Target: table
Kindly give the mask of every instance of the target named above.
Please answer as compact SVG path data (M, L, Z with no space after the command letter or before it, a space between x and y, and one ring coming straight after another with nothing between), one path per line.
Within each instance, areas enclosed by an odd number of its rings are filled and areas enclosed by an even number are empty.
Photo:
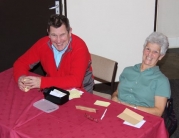
M168 134L165 128L164 121L162 118L128 107L132 110L144 116L144 120L146 120L146 122L140 129L129 126L123 124L123 120L116 117L127 107L120 104L89 93L85 91L81 98L71 100L64 104L59 107L59 109L51 113L46 113L34 107L33 103L39 100L44 98L42 93L35 89L31 90L28 92L22 92L18 87L14 80L13 75L13 69L12 68L0 73L0 133L0 138L120 138L167 138ZM84 115L84 111L77 110L74 105L81 105L98 108L98 112L95 114L90 114L94 117L99 119L106 108L94 105L95 100L100 100L107 101L111 103L109 107L104 118L97 123L88 119Z

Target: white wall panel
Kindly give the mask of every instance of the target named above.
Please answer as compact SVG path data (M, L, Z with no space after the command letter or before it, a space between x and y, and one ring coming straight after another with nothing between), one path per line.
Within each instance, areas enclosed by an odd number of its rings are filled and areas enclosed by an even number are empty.
M155 0L94 0L67 0L68 14L73 32L82 38L86 42L91 53L97 54L118 61L118 70L117 74L116 81L118 81L119 76L125 66L132 66L137 63L141 63L143 45L145 38L153 31L154 25L154 18Z
M158 7L157 5L158 10L157 19L157 31L161 32L168 36L169 38L169 48L175 48L179 47L179 0L158 0Z

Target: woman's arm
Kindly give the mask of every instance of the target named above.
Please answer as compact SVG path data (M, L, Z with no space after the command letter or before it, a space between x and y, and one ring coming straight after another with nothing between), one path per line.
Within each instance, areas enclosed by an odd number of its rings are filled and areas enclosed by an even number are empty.
M156 96L155 97L155 103L154 107L150 107L138 106L132 105L127 103L121 102L120 103L125 105L128 106L132 107L145 112L158 116L160 116L161 117L164 111L166 105L167 99L166 97Z
M132 107L145 112L158 116L162 116L163 113L166 105L167 99L166 97L156 96L155 97L155 102L154 107L149 107L139 106L133 105L123 102L121 102L118 98L118 88L112 95L111 100L125 105L131 107Z
M148 113L158 116L162 116L163 113L166 105L167 99L166 97L156 96L155 97L155 103L154 107L149 107L137 106L137 109L141 110Z

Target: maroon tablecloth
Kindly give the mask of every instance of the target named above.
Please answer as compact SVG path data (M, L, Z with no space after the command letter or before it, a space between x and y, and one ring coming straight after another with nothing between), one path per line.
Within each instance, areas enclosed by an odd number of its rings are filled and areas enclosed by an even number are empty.
M14 81L12 70L12 68L0 73L0 138L168 138L168 134L165 128L164 121L162 118L154 116L144 112L130 108L132 110L144 116L144 120L147 122L140 128L135 128L130 126L124 125L122 120L116 117L127 107L125 106L106 99L84 92L81 98L71 100L65 104L60 106L59 109L51 113L46 113L41 111L33 106L33 103L39 100L44 98L42 93L35 89L28 92L22 92ZM92 107L94 107L98 109L97 113L88 113L99 120L99 122L97 123L88 119L84 116L85 112L76 109L74 105L82 105ZM111 103L105 116L102 120L99 119L106 108L94 105L95 100L100 100L107 101Z

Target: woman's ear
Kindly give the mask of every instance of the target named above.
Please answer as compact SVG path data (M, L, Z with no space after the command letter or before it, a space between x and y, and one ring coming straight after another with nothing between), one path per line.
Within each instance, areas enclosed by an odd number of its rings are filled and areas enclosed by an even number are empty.
M166 55L160 55L159 60L160 60Z

